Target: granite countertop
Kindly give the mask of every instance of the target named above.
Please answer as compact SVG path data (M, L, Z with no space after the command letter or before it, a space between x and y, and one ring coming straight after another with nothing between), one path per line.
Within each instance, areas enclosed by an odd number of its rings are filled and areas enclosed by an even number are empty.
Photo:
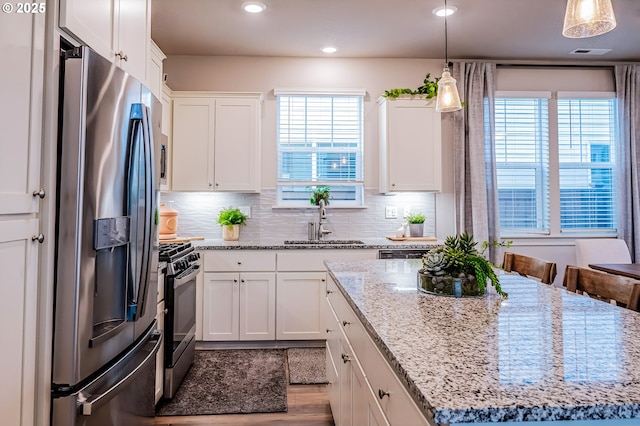
M421 263L415 260L363 260L359 261L325 261L330 273L371 336L425 414L442 424L485 422L615 419L639 418L640 412L640 313L571 293L512 274L500 274L502 288L510 294L506 300L494 293L480 298L455 298L425 294L418 291L416 272Z
M441 242L435 241L402 241L396 242L383 238L370 238L368 239L357 239L363 244L357 243L349 243L357 240L337 240L344 243L339 243L331 242L336 240L324 240L320 243L314 243L311 241L305 244L285 244L285 239L277 240L245 241L245 240L234 241L214 240L195 240L190 243L198 250L285 250L334 249L362 249L413 248L423 248L441 244ZM302 242L305 240L295 240Z

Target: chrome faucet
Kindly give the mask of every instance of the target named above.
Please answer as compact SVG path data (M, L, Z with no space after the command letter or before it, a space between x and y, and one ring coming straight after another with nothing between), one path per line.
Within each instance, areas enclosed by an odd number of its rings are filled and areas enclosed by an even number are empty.
M322 240L324 235L331 233L333 231L331 231L324 229L323 224L323 220L327 218L326 211L326 207L324 199L320 199L319 204L319 217L317 231L317 240Z

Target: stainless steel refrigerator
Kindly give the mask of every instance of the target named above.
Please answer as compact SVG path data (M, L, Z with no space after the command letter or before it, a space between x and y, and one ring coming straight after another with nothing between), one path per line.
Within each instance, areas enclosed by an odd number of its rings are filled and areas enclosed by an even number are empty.
M161 104L143 84L87 47L65 50L61 59L60 122L58 153L54 327L52 366L52 426L145 425L154 414L155 360L161 337L156 328L157 266L158 262L157 209Z

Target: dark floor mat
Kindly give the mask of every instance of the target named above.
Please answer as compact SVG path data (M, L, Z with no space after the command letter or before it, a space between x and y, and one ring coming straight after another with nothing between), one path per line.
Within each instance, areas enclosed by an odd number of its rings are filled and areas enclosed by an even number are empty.
M289 348L288 352L289 384L322 384L326 383L326 348Z

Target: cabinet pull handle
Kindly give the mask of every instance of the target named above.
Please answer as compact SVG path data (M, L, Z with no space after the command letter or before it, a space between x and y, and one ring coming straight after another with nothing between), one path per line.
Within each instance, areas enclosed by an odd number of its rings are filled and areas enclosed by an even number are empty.
M41 232L40 234L36 236L32 236L32 241L37 241L39 243L43 243L45 238L43 234Z
M33 196L36 197L36 196L42 199L44 199L46 194L44 189L38 189L40 190L33 191Z
M383 399L386 396L390 397L390 393L382 390L383 389L378 389L378 393L379 399Z
M334 292L331 290L327 290L326 293L328 295L332 294Z
M341 356L341 357L343 361L343 363L346 363L351 361L350 357L349 356L349 355L343 353Z
M342 322L343 326L350 325L351 323L349 321L343 320Z
M126 62L128 61L128 56L122 51L120 51L118 52L114 55L120 58L120 59Z

